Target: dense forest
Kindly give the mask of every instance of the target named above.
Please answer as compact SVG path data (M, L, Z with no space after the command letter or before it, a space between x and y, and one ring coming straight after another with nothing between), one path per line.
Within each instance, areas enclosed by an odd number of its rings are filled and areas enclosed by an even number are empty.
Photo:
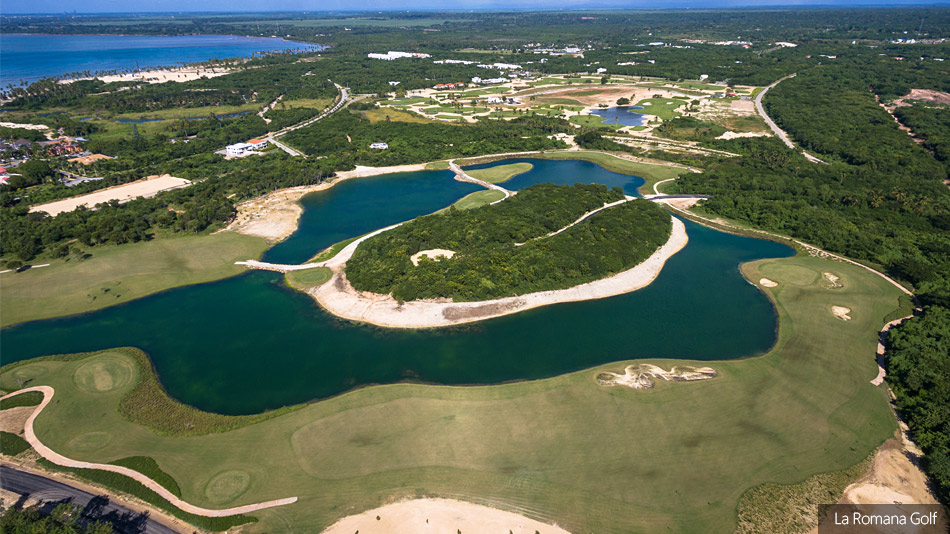
M603 211L554 236L544 237L570 224L587 212L623 198L622 192L597 185L560 186L541 184L524 189L515 196L499 204L461 211L453 209L417 219L363 242L346 265L347 277L356 289L391 295L401 301L429 298L451 298L457 301L475 301L571 287L629 269L642 262L667 240L670 234L670 215L650 201L634 200ZM457 253L452 259L439 261L422 258L415 267L409 258L418 251L445 248Z
M0 532L7 534L112 534L114 530L112 524L102 521L80 521L83 515L81 508L68 502L59 503L50 513L43 513L36 507L21 509L10 507L0 513ZM131 524L127 526L136 529L145 525Z
M937 160L945 163L950 174L950 106L946 105L941 106L919 103L911 106L899 107L894 111L894 115L899 119L901 123L910 128L914 136L922 141L924 146L932 152Z

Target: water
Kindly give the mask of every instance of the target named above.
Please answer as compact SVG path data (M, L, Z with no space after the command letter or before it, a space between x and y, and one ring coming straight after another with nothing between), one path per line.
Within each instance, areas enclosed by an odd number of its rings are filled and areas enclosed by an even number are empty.
M168 36L84 35L0 34L0 86L36 81L44 77L58 76L70 73L133 69L195 63L217 58L247 57L259 52L276 51L290 49L320 49L319 45L282 40L284 39L212 35Z
M646 115L632 111L635 109L645 109L641 106L626 106L624 107L613 107L605 109L595 109L591 110L591 114L599 116L604 118L603 124L620 124L626 126L639 126L646 123Z
M221 281L171 290L116 307L73 317L24 324L3 330L4 363L46 354L88 351L117 346L137 346L149 353L165 389L175 398L202 409L238 415L329 396L363 385L408 380L448 384L492 383L553 376L612 361L639 358L686 358L702 360L749 357L764 352L775 342L776 313L764 295L739 275L738 264L760 258L789 256L792 250L776 243L722 233L686 221L690 244L669 260L656 281L642 290L606 299L549 306L464 327L421 331L388 330L346 322L324 313L308 296L285 287L280 274L256 271ZM302 261L333 242L438 209L471 191L470 184L455 182L447 171L430 171L348 181L304 199L305 210L298 233L266 253L269 261ZM642 180L612 173L588 162L530 160L537 166L519 178L524 184L544 180L562 183L599 180L622 185L631 194Z

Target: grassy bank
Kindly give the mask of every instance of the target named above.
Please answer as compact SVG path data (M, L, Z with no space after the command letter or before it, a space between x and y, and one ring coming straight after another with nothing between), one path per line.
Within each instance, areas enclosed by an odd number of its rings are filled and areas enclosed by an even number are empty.
M780 321L777 345L765 356L736 361L706 362L718 372L716 379L692 383L661 383L646 391L601 386L593 379L602 371L619 371L630 362L620 362L545 380L481 387L446 387L404 384L365 388L230 431L190 437L162 435L122 417L128 405L140 405L154 425L180 424L176 412L148 404L163 402L150 368L134 351L113 351L77 358L53 358L0 368L0 386L12 387L17 374L54 387L60 401L49 406L36 422L39 438L62 454L83 460L106 461L132 456L149 456L180 484L184 499L202 506L233 506L298 495L298 504L257 513L261 523L247 526L247 532L277 532L289 524L306 524L316 531L340 518L407 495L441 495L490 504L552 522L574 532L727 532L735 529L739 499L751 488L766 484L796 484L816 474L843 470L862 461L896 429L884 390L868 383L877 373L874 357L877 331L898 303L898 290L882 279L854 265L808 257L761 260L742 267L744 275L754 283L766 277L779 285L764 290L775 302ZM78 388L75 376L122 367L123 357L131 373L142 373L154 388L145 396L115 372L111 390L90 393ZM831 289L821 283L823 272L835 273L843 287ZM835 318L830 306L850 307L850 322ZM664 367L685 362L651 361ZM91 440L98 448L78 446Z
M96 310L135 299L173 287L206 282L238 274L243 271L242 267L234 265L235 261L258 257L268 246L263 239L230 232L223 232L215 235L158 239L152 241L90 249L91 257L85 260L49 260L50 266L32 269L19 273L9 272L0 275L0 326L7 326L27 321L64 316Z
M529 171L534 168L532 164L525 162L497 165L489 168L473 170L467 170L466 173L475 178L489 183L496 184L505 182L518 175Z

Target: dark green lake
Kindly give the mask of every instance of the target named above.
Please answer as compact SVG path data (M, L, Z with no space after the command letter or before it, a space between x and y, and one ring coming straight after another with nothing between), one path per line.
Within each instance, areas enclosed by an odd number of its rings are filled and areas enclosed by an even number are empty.
M341 321L325 313L307 296L286 287L280 274L257 271L216 282L175 289L115 307L78 316L22 324L2 331L3 363L49 354L77 352L120 346L137 346L149 353L163 385L173 397L201 409L230 414L243 414L334 395L361 385L409 380L446 384L479 384L548 377L613 361L640 358L730 359L752 356L767 350L775 341L776 313L764 295L740 276L738 264L760 258L789 256L793 251L781 244L723 233L686 221L690 244L668 261L655 283L639 291L602 300L554 305L463 327L417 331L389 330ZM334 242L436 210L477 188L452 180L449 171L430 171L348 181L304 199L305 212L297 233L265 254L268 261L301 262ZM589 162L530 160L536 168L505 185L515 189L543 181L560 183L591 182L619 185L632 194L643 180L607 171Z

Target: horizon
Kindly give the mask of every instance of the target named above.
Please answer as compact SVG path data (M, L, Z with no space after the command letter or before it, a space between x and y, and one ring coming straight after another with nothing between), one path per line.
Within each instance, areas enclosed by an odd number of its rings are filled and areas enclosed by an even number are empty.
M191 8L194 3L186 0L159 0L149 4L149 10L129 10L122 0L92 0L76 2L74 11L63 11L61 3L50 0L8 0L0 12L0 17L15 16L109 16L158 14L163 15L195 15L206 14L213 15L266 13L271 14L305 14L335 16L372 13L477 12L499 12L528 11L559 12L596 10L601 11L729 10L740 9L861 9L915 7L950 7L950 0L936 1L904 0L867 0L857 3L846 0L802 0L798 1L780 0L715 0L711 2L698 0L668 0L660 6L646 0L569 0L563 2L528 0L469 0L462 2L462 7L442 8L437 0L424 0L418 3L405 0L373 0L362 7L354 7L344 0L330 0L315 8L307 5L311 0L206 0L200 9ZM119 5L126 10L116 10Z

